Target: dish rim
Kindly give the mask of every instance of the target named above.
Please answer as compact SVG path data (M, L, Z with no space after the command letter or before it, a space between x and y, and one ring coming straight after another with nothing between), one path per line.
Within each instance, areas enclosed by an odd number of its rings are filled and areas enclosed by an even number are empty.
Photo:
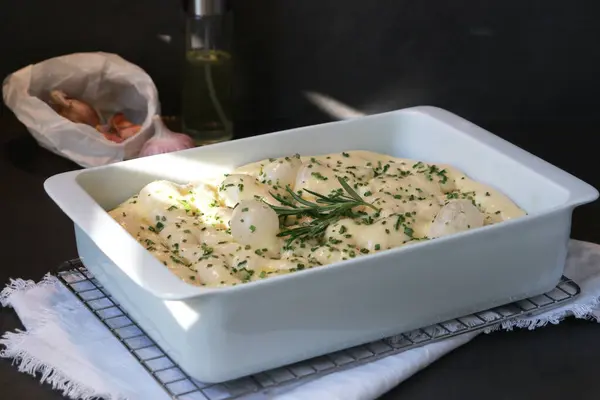
M539 218L595 201L599 196L598 190L576 177L459 116L437 107L425 106L419 106L339 121L297 128L236 140L243 143L265 140L277 136L293 136L318 126L348 124L357 119L375 119L392 114L400 114L415 113L432 118L454 130L458 134L466 135L480 144L491 148L548 180L567 192L568 196L564 202L542 211L500 223L466 231L428 241L424 241L318 267L271 277L233 286L217 287L205 287L188 284L170 271L120 226L83 188L76 179L80 174L128 163L132 160L91 168L60 173L49 178L43 183L47 193L66 215L102 249L102 242L106 245L114 245L112 234L120 237L121 246L133 246L129 260L121 260L128 263L141 263L151 274L132 276L133 270L127 271L110 255L112 262L140 286L157 297L167 300L185 300L212 295L225 295L250 290L259 290L265 285L273 285L302 276L308 279L309 274L324 273L332 273L340 268L347 268L351 265L372 262L383 257L400 258L402 254L413 251L420 251L425 246L431 246L437 243L465 240L472 235L480 235L487 232L528 223L533 218ZM101 239L92 237L93 223L98 220L106 231ZM232 142L225 142L204 147L213 148L227 146ZM199 151L198 147L176 153ZM90 218L91 210L96 218Z

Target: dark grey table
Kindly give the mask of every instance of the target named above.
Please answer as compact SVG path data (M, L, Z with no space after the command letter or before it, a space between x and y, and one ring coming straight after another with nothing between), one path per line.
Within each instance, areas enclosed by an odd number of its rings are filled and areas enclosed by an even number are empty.
M584 321L568 320L557 326L551 326L532 331L503 332L480 336L416 375L383 397L388 400L463 399L511 400L526 399L597 399L600 395L596 386L600 361L600 324ZM47 272L65 260L76 256L72 226L70 222L50 200L43 191L43 181L50 175L77 168L74 164L38 147L21 124L10 115L0 116L0 220L2 224L0 247L3 260L0 270L0 284L4 285L11 276L38 280ZM556 126L543 127L545 138L540 142L540 134L528 135L535 127L507 128L500 124L490 129L579 176L595 186L600 186L600 177L590 158L596 151L591 142L571 141L563 135L557 137ZM60 394L39 383L35 378L17 372L9 360L0 360L0 399L63 399ZM600 206L594 204L582 208L575 213L573 228L573 237L600 243ZM11 309L0 309L0 332L22 328L16 315ZM596 132L591 128L590 137Z

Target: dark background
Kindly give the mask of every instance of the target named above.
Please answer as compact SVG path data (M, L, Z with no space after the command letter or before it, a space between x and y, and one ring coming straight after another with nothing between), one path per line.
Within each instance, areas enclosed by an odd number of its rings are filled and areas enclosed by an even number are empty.
M600 127L600 116L597 112L600 85L599 6L597 0L374 0L233 0L235 48L235 121L238 137L331 120L303 96L303 91L315 91L332 97L364 112L375 113L415 105L436 105L456 113L557 165L598 187L600 182L592 162L597 152L594 144ZM0 76L4 76L26 65L59 55L82 51L115 52L146 70L157 83L164 115L176 115L180 108L181 76L180 72L183 49L184 15L180 0L0 0ZM160 35L170 36L170 43L160 39Z
M441 106L483 125L520 123L539 124L558 123L571 130L579 124L600 123L595 111L600 83L597 73L600 69L600 26L597 22L600 9L595 0L492 0L233 0L236 47L236 114L238 120L265 124L266 130L322 121L326 118L303 98L302 91L311 90L329 95L366 112L377 112L421 104ZM99 50L117 53L147 70L158 86L165 114L175 114L179 111L181 86L180 71L183 47L183 13L180 0L22 0L18 1L0 0L0 35L1 41L0 76L5 76L23 66L55 56L74 52ZM170 35L171 43L162 42L157 35Z

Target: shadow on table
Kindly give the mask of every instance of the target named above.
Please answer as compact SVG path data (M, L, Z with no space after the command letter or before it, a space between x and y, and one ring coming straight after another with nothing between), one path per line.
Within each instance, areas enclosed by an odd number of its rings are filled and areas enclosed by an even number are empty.
M61 157L39 146L33 137L23 135L12 139L5 143L3 151L5 152L4 158L16 168L30 174L45 178L70 170L81 169L80 166L69 160Z

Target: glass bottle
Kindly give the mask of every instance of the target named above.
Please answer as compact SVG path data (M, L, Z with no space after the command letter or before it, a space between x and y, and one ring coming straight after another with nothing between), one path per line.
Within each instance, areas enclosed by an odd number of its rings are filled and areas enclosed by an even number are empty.
M232 61L227 42L228 36L225 21L225 0L183 0L186 7L186 51L184 65L182 108L182 119L183 131L192 137L198 146L229 140L233 137L232 116Z

